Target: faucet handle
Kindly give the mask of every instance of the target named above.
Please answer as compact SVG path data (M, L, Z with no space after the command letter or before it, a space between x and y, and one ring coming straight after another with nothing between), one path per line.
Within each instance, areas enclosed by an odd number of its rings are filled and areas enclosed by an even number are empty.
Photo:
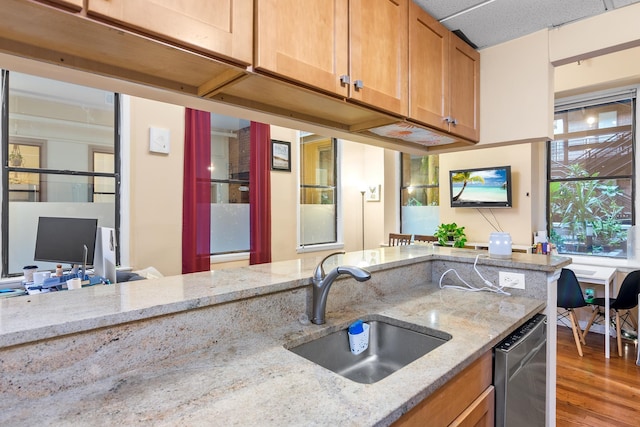
M345 252L343 251L339 251L330 254L324 257L320 263L317 266L314 271L313 278L313 280L317 282L322 281L325 276L323 265L326 260L334 255L345 254Z

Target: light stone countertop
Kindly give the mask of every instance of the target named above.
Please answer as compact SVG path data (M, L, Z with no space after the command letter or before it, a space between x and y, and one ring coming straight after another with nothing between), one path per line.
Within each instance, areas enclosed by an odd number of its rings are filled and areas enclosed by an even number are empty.
M0 299L0 348L132 321L139 320L296 288L310 284L313 270L322 257L315 257L239 268L165 277L151 280L128 282L114 285L85 287L77 291L67 291ZM331 258L324 264L327 271L338 263L362 265L372 272L428 260L456 261L465 260L472 263L478 251L416 245L353 252ZM570 258L514 253L510 260L479 259L479 265L515 267L551 272Z
M354 426L387 425L482 354L489 350L517 324L541 310L545 305L543 301L517 297L506 297L495 294L462 292L450 289L438 290L435 284L411 288L385 299L384 305L373 304L359 307L355 310L332 315L325 326L309 325L304 327L295 321L275 329L242 336L200 351L58 394L37 401L37 409L28 413L23 412L6 421L13 425L137 425L172 426L184 425L265 426ZM449 333L453 338L433 351L375 384L366 385L353 382L288 351L284 345L299 338L301 334L343 327L353 320L368 313L374 313L432 328Z
M9 299L0 304L0 350L17 351L23 346L15 344L34 342L35 348L47 347L50 338L129 322L158 317L157 326L162 327L167 314L183 312L191 313L187 320L210 315L210 311L195 308L219 304L219 317L211 320L211 331L185 327L183 333L196 334L188 337L175 332L173 345L180 347L180 340L200 340L208 344L196 351L183 351L122 373L96 376L97 380L33 398L33 407L23 400L16 404L8 397L0 407L0 425L139 425L172 426L210 425L239 426L388 425L495 345L518 326L545 307L546 299L441 289L429 280L405 286L401 268L397 272L397 292L382 293L372 284L373 297L352 306L328 310L326 325L302 324L297 317L303 307L288 307L279 319L258 316L255 328L234 330L239 315L254 314L251 304L262 304L254 296L273 293L287 295L305 289L317 259L284 262L115 285ZM355 319L370 315L380 315L450 333L453 338L436 349L375 384L359 384L331 372L289 351L285 347L344 328ZM428 260L473 262L478 252L442 248L400 247L345 254L339 264L358 264L366 255L369 270L373 272L391 267L401 267ZM565 259L515 253L512 260L482 260L483 266L517 267L550 273L569 262ZM94 363L91 355L78 355L78 362L89 359L84 375L91 377L109 366ZM328 300L354 287L356 281L335 283ZM140 352L154 352L163 350L144 342ZM247 298L247 306L228 303ZM338 264L330 261L325 266L327 270ZM28 307L38 307L31 313L23 311Z

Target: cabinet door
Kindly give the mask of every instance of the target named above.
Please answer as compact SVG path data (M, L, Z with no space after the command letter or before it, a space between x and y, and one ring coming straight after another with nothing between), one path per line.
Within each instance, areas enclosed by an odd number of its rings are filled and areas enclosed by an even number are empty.
M37 0L43 3L48 3L59 4L63 6L69 7L71 9L80 11L83 7L83 0L53 0L49 1L43 0Z
M332 93L346 97L348 93L348 84L340 84L340 75L348 75L348 0L256 0L256 43L255 68L273 74Z
M252 63L253 29L253 0L217 0L195 1L155 0L88 0L88 13L101 16L109 20L124 24L126 26L200 50L247 65Z
M495 421L495 390L493 386L490 386L459 416L448 426L451 427L494 427Z
M450 115L456 122L451 124L450 132L461 137L477 142L479 138L479 86L480 54L459 38L453 34L451 38L450 61Z
M409 111L409 117L437 129L449 131L449 125L445 118L449 113L449 46L451 34L449 30L428 14L416 4L411 1L409 19L409 91L410 102Z
M452 423L462 426L476 425L481 426L493 426L494 408L494 389L491 385L493 360L491 350L482 356L405 414L394 423L394 427L446 426Z
M408 36L408 0L349 0L350 36L350 98L379 109L404 116L407 116L408 106L407 92ZM362 89L355 88L361 81Z

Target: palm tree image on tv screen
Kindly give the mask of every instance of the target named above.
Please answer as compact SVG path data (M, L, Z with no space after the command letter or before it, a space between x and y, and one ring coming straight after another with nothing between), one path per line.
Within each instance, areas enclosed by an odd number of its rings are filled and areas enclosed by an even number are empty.
M511 175L509 166L499 167L460 170L450 171L451 207L511 207Z

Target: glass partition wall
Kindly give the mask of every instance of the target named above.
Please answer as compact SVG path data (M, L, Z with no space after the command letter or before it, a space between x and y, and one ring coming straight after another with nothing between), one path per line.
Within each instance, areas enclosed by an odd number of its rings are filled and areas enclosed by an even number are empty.
M439 223L439 155L417 155L401 153L401 232L406 234L433 235Z
M39 216L98 218L98 225L119 229L118 177L119 173L117 128L118 94L15 72L2 71L2 150L4 162L2 185L2 276L21 275L23 266L33 264L37 225ZM38 262L39 269L55 269L55 264Z
M250 121L215 114L211 114L211 220L210 235L211 254L216 255L245 252L250 252L250 206L249 202L250 186L249 176L250 166Z

